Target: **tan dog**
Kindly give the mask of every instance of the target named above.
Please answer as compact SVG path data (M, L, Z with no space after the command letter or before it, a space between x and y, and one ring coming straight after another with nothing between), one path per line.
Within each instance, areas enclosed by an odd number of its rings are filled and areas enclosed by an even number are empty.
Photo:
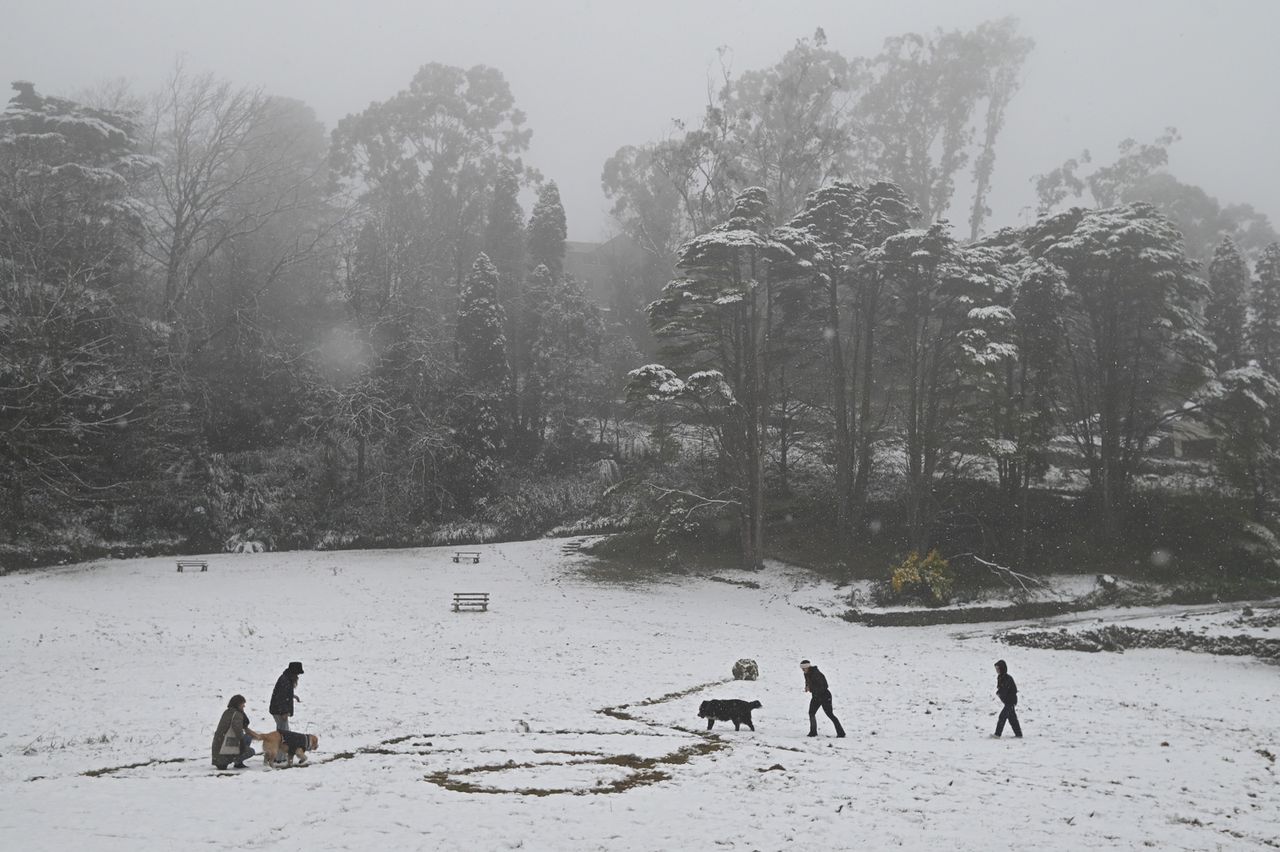
M287 752L287 765L292 767L296 756L300 765L305 765L308 759L306 752L318 749L318 736L311 734L290 733L289 738L294 743L291 749L286 743L285 736L279 731L254 736L261 741L265 764L269 767L274 767L281 752Z

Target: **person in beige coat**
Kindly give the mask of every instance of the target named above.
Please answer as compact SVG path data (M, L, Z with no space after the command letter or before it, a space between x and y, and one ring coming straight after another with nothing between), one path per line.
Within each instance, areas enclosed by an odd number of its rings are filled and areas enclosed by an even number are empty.
M249 728L249 721L244 711L246 700L244 696L237 694L232 697L223 713L215 730L212 745L212 762L217 769L225 771L231 763L236 768L246 768L244 762L256 753L249 743L261 737Z

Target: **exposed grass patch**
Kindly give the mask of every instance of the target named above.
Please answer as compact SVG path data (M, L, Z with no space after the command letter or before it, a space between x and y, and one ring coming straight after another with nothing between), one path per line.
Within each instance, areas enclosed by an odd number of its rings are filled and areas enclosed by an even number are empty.
M758 582L747 580L736 580L713 575L707 579L709 580L748 589L757 589L762 588Z
M604 708L596 712L623 721L638 721L636 717L618 708Z
M513 762L485 765L456 770L444 770L426 775L424 780L451 791L460 793L505 794L541 797L559 795L614 794L670 780L671 775L661 767L687 764L693 758L707 755L728 747L727 743L721 740L708 738L659 757L642 757L632 754L607 756L553 763ZM631 770L628 776L588 788L551 788L525 787L508 789L468 780L468 776L519 769L531 769L542 767L584 766L588 765L615 766Z
M732 678L718 680L695 685L685 689L663 695L656 698L648 699L636 702L634 706L648 706L676 699L685 697L711 687L724 685L735 682ZM618 705L623 708L633 705Z
M175 758L171 759L156 759L130 764L85 771L79 774L89 777L100 777L121 771L155 765L168 764L188 761L190 758Z

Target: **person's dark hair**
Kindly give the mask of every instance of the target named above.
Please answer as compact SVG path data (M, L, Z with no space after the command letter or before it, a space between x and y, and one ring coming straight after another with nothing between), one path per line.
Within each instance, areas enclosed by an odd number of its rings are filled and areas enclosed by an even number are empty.
M995 666L999 672L999 673L1003 674L1007 673L1007 663L1002 659L995 662Z
M246 699L243 695L237 694L232 696L227 705L228 709L237 709L246 702Z

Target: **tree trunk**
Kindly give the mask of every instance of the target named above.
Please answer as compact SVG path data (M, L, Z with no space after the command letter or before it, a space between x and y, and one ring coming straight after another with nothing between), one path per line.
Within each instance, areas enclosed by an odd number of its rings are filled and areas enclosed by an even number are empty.
M1265 515L1268 493L1268 484L1265 469L1259 471L1259 472L1253 492L1252 511L1253 519L1257 522L1261 524L1265 523Z
M1030 476L1029 466L1024 463L1021 476L1019 506L1019 546L1018 565L1020 570L1024 572L1030 570L1029 513Z
M15 521L10 527L10 541L16 541L16 534L18 523L25 519L25 507L22 477L19 471L14 470L9 490L10 516Z
M790 420L788 408L788 389L786 381L785 366L779 368L779 403L777 409L779 413L778 428L778 449L779 461L778 465L779 485L780 492L785 495L789 494L789 452L791 439Z
M853 506L853 469L852 445L850 434L848 393L839 309L837 284L834 273L827 284L827 323L830 339L829 350L833 413L835 422L836 502L836 544L840 558L846 558L852 548Z
M870 426L873 387L875 379L875 366L874 362L876 318L878 305L879 283L874 281L868 285L863 306L863 329L861 354L862 374L858 377L860 396L857 420L857 447L856 475L852 486L851 509L853 519L858 522L865 522L869 481L873 466L873 432Z

